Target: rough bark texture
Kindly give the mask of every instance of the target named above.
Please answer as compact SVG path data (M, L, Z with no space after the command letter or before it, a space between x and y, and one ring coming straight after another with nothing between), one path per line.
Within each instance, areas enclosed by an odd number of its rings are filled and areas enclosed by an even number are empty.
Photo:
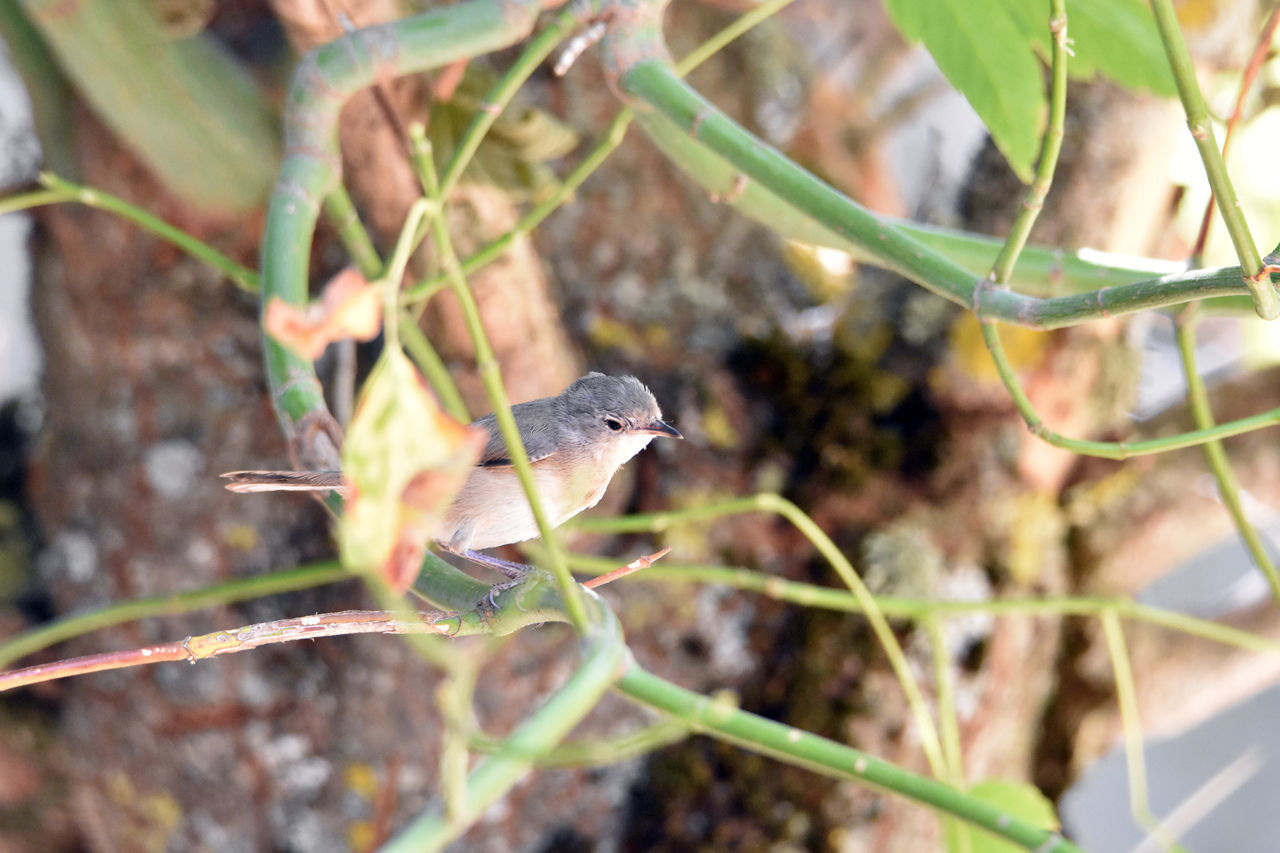
M1121 469L1110 463L1081 463L1028 438L1000 389L973 363L958 313L910 285L866 270L834 296L823 295L770 233L706 199L637 134L528 244L472 281L514 397L557 391L575 371L569 341L594 369L641 374L688 441L650 448L617 477L603 508L616 511L689 506L764 489L781 490L811 513L881 592L942 598L1100 590L1132 592L1155 566L1172 563L1227 525L1190 524L1209 504L1184 486L1197 458L1128 463L1137 484L1100 505L1078 497ZM107 216L69 207L42 213L36 295L47 356L46 421L31 471L31 494L48 542L38 575L57 613L268 571L332 552L324 513L302 497L229 495L215 478L224 469L277 466L286 455L262 382L255 302L168 247ZM367 850L437 794L439 677L394 637L366 637L278 647L189 666L164 666L76 679L41 692L62 719L52 747L35 749L40 723L17 745L0 737L0 800L31 804L43 773L67 789L44 814L35 846L0 828L11 849ZM459 843L466 850L936 849L938 821L918 807L699 737L641 759L594 770L537 770ZM918 770L926 769L898 687L862 619L712 588L630 582L605 589L640 663L696 691L732 690L745 708L843 741ZM1114 734L1109 678L1090 624L1020 617L951 623L945 631L958 690L967 776L1033 778L1053 794ZM721 104L860 196L890 207L903 201L882 168L886 135L839 94L859 81L777 46L877 33L864 73L894 66L903 47L885 48L878 2L792 10L791 22L732 50L693 81ZM1167 196L1152 188L1152 148L1128 142L1175 134L1178 114L1099 86L1076 91L1067 157L1038 239L1134 252L1154 251ZM1056 429L1078 435L1112 428L1130 368L1116 326L1030 337L1019 350L1030 395ZM565 628L528 629L496 646L476 688L476 718L489 733L504 733L569 672L575 653ZM748 516L666 533L675 560L746 565L790 579L835 585L834 575L795 531L776 519ZM128 647L274 618L369 604L357 584L103 631L45 656ZM365 102L343 115L348 175L384 241L414 193L377 105ZM87 179L176 221L252 264L261 221L218 232L174 204L89 117L80 118ZM1175 725L1201 707L1175 688L1199 683L1167 665L1169 636L1135 632L1131 641L1152 729ZM562 83L539 77L529 88L590 137L616 106L589 53ZM1002 232L1021 191L987 156L975 170L965 216L971 227ZM465 251L512 223L515 206L491 190L466 189L452 217ZM1280 492L1280 471L1264 437L1242 443L1246 487L1266 496ZM453 305L439 298L427 308L432 339L456 366L470 353ZM646 715L611 696L574 736L598 737L634 729ZM1208 650L1194 660L1242 690L1263 675L1240 657ZM702 8L671 10L675 48L724 21ZM574 540L628 560L653 544L640 536L608 541ZM918 672L931 671L927 637L905 626L898 632ZM317 276L338 253L318 246ZM550 303L540 256L558 285Z

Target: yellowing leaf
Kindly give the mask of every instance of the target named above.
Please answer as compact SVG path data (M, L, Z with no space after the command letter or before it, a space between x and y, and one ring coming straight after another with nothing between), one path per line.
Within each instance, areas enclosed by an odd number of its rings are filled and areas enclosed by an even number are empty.
M1059 829L1060 824L1052 804L1035 786L1025 782L997 779L987 779L977 783L969 789L969 793L1002 810L1008 815L1025 823L1051 830ZM1024 850L1021 846L965 825L960 831L970 834L970 844L968 848L973 853L1013 853Z
M339 527L339 546L343 563L356 571L378 571L398 593L408 587L416 576L426 544L435 535L445 511L471 471L485 440L484 434L454 420L443 411L411 362L399 350L389 349L383 355L366 381L343 448L342 469L351 492Z
M369 284L359 271L349 267L336 274L325 286L321 300L302 309L274 297L268 304L264 320L266 329L274 338L303 357L313 361L320 356L330 342L350 338L365 342L374 338L381 329L382 309L382 296L379 289Z

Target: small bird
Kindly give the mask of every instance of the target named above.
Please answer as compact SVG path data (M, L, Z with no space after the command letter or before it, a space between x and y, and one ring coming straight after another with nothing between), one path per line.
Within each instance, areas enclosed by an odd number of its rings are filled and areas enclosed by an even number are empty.
M663 421L660 409L651 391L633 376L610 376L593 371L572 383L561 394L514 405L511 411L531 462L539 494L553 528L599 502L616 471L658 436L683 438L678 431ZM436 539L443 549L517 579L528 570L525 566L483 554L479 550L529 540L540 533L493 415L486 415L472 424L486 432L488 438L476 465L446 513ZM227 488L241 492L281 489L327 490L343 486L338 472L232 472Z

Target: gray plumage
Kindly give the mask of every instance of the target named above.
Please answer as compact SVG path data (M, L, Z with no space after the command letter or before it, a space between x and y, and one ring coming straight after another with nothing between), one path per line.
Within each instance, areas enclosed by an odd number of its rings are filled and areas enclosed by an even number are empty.
M575 381L559 395L513 405L512 412L532 465L542 504L554 527L600 501L614 473L656 436L682 437L679 432L662 421L661 411L652 393L634 376L610 376L593 372ZM474 551L535 538L539 531L492 414L473 422L489 436L478 462L448 510L436 538L445 549L476 559ZM345 490L341 472L293 472L241 471L222 475L231 481L226 488L240 492L276 490Z
M652 392L633 376L610 376L597 372L592 372L574 382L559 395L512 405L512 411L531 462L541 462L569 442L576 444L591 440L606 440L611 432L605 421L611 417L622 423L624 429L632 429L661 420L661 412ZM477 419L472 425L484 428L489 437L477 464L486 467L503 467L511 465L505 442L497 428L495 416L491 414Z
M554 527L599 501L617 469L659 435L680 438L680 434L661 420L661 412L652 393L636 377L590 373L571 384L559 395L514 405L512 411L533 467L539 495ZM516 476L493 415L475 421L489 436L477 466L447 512L438 540L449 550L459 553L527 540L538 535L537 526Z

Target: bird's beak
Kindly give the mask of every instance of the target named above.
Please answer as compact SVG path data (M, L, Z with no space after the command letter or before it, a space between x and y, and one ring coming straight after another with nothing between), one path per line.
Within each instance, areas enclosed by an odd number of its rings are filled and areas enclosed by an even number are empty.
M665 436L677 439L682 439L683 437L679 431L661 420L655 420L646 426L639 428L639 432L650 434L657 436Z

